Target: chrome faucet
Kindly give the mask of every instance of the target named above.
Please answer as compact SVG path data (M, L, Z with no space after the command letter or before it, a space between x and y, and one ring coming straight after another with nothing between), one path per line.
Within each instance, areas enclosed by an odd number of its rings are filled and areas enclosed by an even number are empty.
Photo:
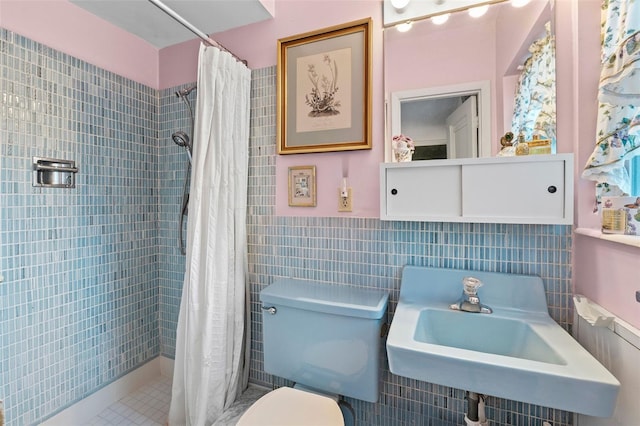
M477 294L478 288L484 284L479 279L472 277L466 277L462 279L463 285L463 291L459 300L455 303L450 305L449 309L475 313L483 313L490 314L493 312L491 308L481 303Z

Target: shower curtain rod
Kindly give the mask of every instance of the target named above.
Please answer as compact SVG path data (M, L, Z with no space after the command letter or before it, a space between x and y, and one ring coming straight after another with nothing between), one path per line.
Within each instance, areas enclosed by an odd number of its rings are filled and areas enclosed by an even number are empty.
M205 33L198 29L172 9L159 0L147 0L150 2L197 36L210 46L216 47L232 55L237 60L247 66L248 66L247 61L240 58L232 52L216 41L211 38Z

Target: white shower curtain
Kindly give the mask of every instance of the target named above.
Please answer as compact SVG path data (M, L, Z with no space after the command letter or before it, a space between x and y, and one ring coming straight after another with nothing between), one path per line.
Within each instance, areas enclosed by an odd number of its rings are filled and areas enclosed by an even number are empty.
M246 212L248 169L250 70L227 53L213 47L201 45L199 54L198 85L188 227L186 269L177 329L176 353L169 421L169 425L211 425L246 387L248 375L247 359L244 348L249 331L245 324L245 282L247 271Z

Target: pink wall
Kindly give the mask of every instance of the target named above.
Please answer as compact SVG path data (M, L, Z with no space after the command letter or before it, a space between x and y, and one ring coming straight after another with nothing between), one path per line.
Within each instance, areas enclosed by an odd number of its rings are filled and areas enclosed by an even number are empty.
M574 13L575 27L574 48L576 52L573 80L575 88L574 102L576 118L572 121L574 125L572 131L576 138L576 161L578 168L576 172L576 210L577 214L576 222L579 227L600 228L599 216L592 213L594 205L594 185L592 181L583 180L579 178L583 167L594 149L595 141L597 114L597 91L600 69L600 0L580 0L580 6Z
M592 213L594 197L594 183L579 178L583 167L591 153L595 142L597 111L597 87L599 78L600 48L600 0L573 0L571 13L563 14L564 19L558 19L559 27L572 23L573 33L573 52L575 61L572 69L574 120L559 116L565 124L569 122L576 149L576 220L579 227L599 228L599 218ZM638 267L640 263L640 248L623 245L582 235L576 235L574 241L574 282L575 292L586 296L629 323L640 329L640 304L635 301L635 292L640 289L637 279ZM563 2L559 2L559 12L569 8Z
M274 19L215 34L212 37L240 57L248 60L250 68L257 69L277 64L277 43L278 39L364 18L371 17L373 21L372 35L373 39L373 74L372 131L373 149L369 150L314 154L280 155L276 156L276 214L283 216L336 216L379 217L379 164L383 161L384 143L383 137L382 24L382 4L377 1L339 1L309 0L305 1L284 1L276 2ZM288 207L287 180L288 166L315 165L317 172L317 207ZM348 174L348 184L353 189L353 213L337 213L338 201L337 190L341 183L344 168ZM171 77L167 75L162 78L162 85ZM165 57L161 61L161 69L164 69Z
M640 304L635 299L635 291L640 290L640 286L637 281L638 267L640 263L640 248L602 240L587 236L575 234L574 249L575 264L574 271L575 293L584 295L622 319L640 329Z
M198 56L200 43L199 38L164 48L160 50L158 55L159 67L159 88L164 89L174 87L182 84L195 82L197 79Z
M143 40L93 15L65 0L0 0L0 26L48 46L130 79L154 88L158 88L158 56L157 49Z

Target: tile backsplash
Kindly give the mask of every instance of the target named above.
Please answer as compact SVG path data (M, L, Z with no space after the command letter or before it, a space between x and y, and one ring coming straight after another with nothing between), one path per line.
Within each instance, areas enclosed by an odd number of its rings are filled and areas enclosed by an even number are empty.
M170 140L176 130L191 132L187 107L174 93L180 87L156 91L0 28L0 188L2 192L0 219L1 273L6 277L0 288L0 399L4 399L8 425L33 424L86 396L157 355L175 356L175 334L185 259L179 252L177 223L187 163L186 154ZM385 222L371 218L275 217L276 67L254 70L252 83L248 226L252 340L250 381L267 386L284 384L263 371L259 291L278 277L294 277L344 285L387 289L390 293L389 321L398 300L401 266L409 264L540 275L544 280L551 316L568 330L571 320L571 226ZM462 424L465 392L391 375L384 361L380 401L376 404L350 400L362 425ZM486 414L497 424L530 425L550 421L554 426L571 424L571 414L516 402L489 398ZM44 156L76 160L79 170L76 190L31 188L31 156ZM190 97L195 106L196 91Z

